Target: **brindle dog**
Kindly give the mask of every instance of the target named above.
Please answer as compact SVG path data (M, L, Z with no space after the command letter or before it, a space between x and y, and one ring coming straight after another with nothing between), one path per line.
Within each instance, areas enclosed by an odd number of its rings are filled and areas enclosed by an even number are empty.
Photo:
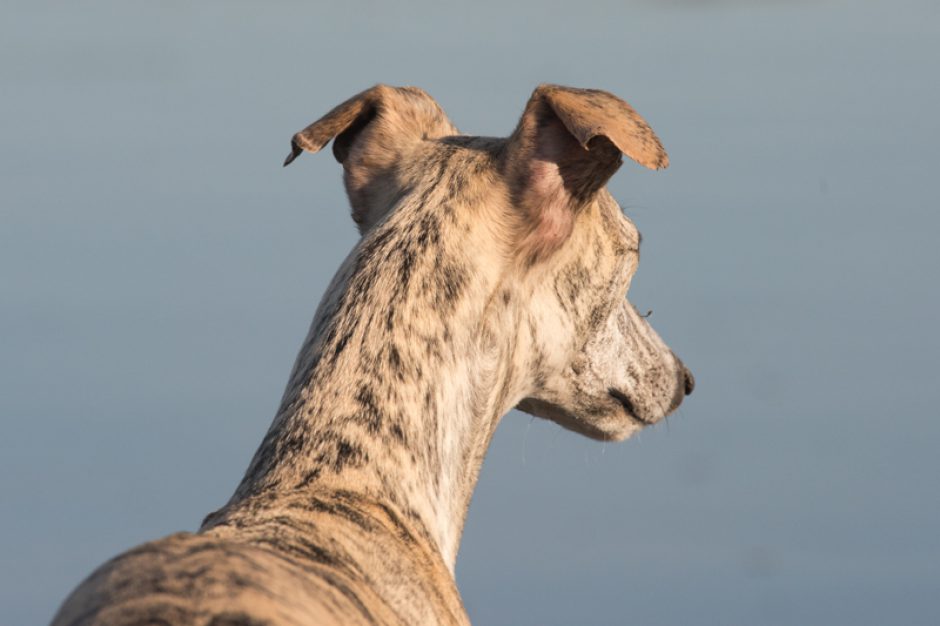
M649 126L628 104L607 92L542 85L535 90L510 138L464 136L452 125L436 102L422 90L379 85L351 98L294 136L286 165L304 151L317 152L332 140L361 238L329 286L296 361L279 410L234 495L224 507L208 516L197 534L179 533L135 548L102 565L71 594L53 620L55 626L155 624L185 625L468 624L453 574L464 519L487 447L501 416L515 407L596 439L621 440L673 411L694 386L692 375L625 298L639 259L640 234L604 187L625 156L653 170L667 166L667 155Z

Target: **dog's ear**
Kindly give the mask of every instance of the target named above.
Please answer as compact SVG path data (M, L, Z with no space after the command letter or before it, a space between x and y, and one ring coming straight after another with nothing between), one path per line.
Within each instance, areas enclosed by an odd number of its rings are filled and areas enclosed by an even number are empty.
M577 210L589 202L622 164L622 154L651 169L667 168L668 157L659 140L645 120L626 102L605 91L569 88L553 85L541 85L533 92L517 127L507 144L503 159L503 170L511 188L514 204L523 211L527 231L521 244L533 258L541 257L560 246L571 232Z
M397 88L385 85L377 85L354 96L336 107L321 118L294 135L291 141L291 151L284 163L285 167L304 151L316 153L333 139L333 155L344 167L344 180L352 208L353 218L363 233L387 212L398 191L393 172L405 155L420 141L459 133L450 122L438 104L423 90L412 87Z

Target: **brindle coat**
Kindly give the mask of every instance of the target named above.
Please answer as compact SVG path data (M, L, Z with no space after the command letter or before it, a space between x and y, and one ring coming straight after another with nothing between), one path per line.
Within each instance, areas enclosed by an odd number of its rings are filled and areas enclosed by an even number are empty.
M625 155L652 169L666 167L668 158L650 127L629 105L607 92L542 85L535 90L513 135L507 139L461 135L425 91L379 85L351 98L293 137L288 164L303 151L317 152L331 140L362 237L331 282L299 354L279 410L234 495L224 507L208 516L197 534L181 533L134 548L101 566L72 593L53 620L55 626L113 625L466 624L468 620L452 576L463 522L488 444L501 416L514 407L597 439L620 440L671 412L694 386L690 373L624 297L638 263L640 234L604 187Z

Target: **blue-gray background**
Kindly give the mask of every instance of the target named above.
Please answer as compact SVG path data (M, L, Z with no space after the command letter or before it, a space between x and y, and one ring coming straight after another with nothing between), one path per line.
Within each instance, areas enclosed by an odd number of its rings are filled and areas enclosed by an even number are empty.
M697 374L698 388L675 417L622 445L594 443L514 412L505 419L490 451L469 518L456 574L469 612L478 624L940 624L940 430L936 398L940 343L937 323L940 10L936 1L414 3L353 2L328 7L298 2L7 2L0 19L0 624L45 624L68 591L97 564L134 543L189 528L229 496L272 417L293 358L328 279L356 239L335 162L329 154L304 157L286 171L280 167L290 135L351 94L379 81L423 86L468 134L509 134L533 86L543 81L607 89L627 99L651 122L671 154L673 166L657 174L627 163L610 187L645 234L643 260L630 297Z

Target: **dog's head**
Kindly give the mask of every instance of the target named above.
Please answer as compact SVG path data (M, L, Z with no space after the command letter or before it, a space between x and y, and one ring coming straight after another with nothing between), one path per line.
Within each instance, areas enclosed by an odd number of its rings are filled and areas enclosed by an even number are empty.
M432 98L419 89L377 86L352 98L294 136L286 165L303 151L316 152L334 138L333 155L343 164L346 187L364 243L396 236L400 247L410 246L409 238L423 237L430 279L422 282L429 315L459 317L478 341L460 347L485 352L495 349L510 361L502 366L505 398L522 410L597 439L622 439L673 411L694 386L692 375L626 298L640 255L640 234L604 187L626 156L651 169L666 168L669 159L651 128L627 103L606 92L542 85L535 90L514 133L507 139L461 136ZM444 271L435 276L435 268L460 268L461 288L456 290ZM476 304L455 305L453 301L472 298ZM383 260L392 264L395 252L389 249ZM450 306L434 310L444 295ZM436 249L427 253L429 237Z

